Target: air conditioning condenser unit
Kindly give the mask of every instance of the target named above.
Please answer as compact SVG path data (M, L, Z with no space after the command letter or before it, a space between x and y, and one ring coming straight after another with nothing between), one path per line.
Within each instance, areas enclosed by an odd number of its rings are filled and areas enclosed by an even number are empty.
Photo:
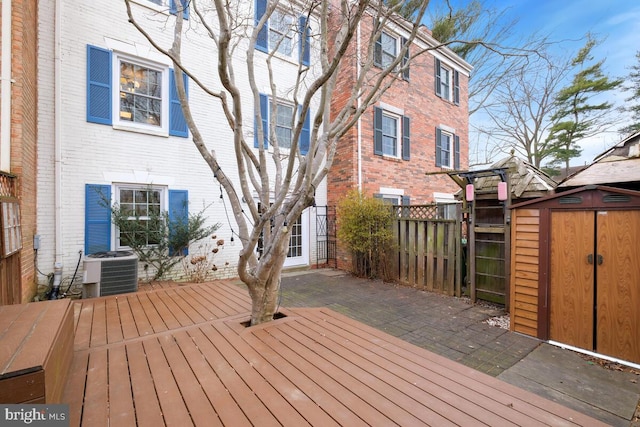
M138 258L132 251L110 251L91 254L85 257L83 263L84 272L83 277L83 298L88 298L133 292L137 291L138 287Z

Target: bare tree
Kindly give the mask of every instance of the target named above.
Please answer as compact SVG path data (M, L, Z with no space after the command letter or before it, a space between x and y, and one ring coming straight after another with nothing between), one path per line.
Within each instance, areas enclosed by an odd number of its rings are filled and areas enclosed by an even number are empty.
M543 50L538 50L539 55L530 57L529 60L510 72L499 88L493 92L491 105L482 109L487 119L478 130L488 138L488 144L493 148L505 154L515 153L537 167L540 167L543 160L550 156L549 143L546 139L548 131L551 125L555 96L560 86L571 69L571 62L567 60L549 58L545 56Z
M403 73L412 58L438 46L408 52L409 47L421 29L420 23L429 2L422 1L411 23L399 18L397 13L402 3L388 4L384 2L336 0L332 2L315 0L297 2L268 1L258 20L248 2L182 0L182 5L189 7L188 30L179 7L176 17L160 24L142 13L134 13L130 0L125 0L129 21L145 36L154 47L172 60L176 73L176 86L185 118L195 146L226 193L238 228L237 234L242 245L239 256L238 275L247 286L252 300L251 325L272 320L275 312L282 268L286 258L290 234L288 224L294 224L306 207L313 205L315 190L326 176L334 158L337 142ZM296 15L305 17L283 29L281 38L272 42L286 44L288 33L298 31L309 36L316 67L299 66L295 79L283 86L273 68L274 53L257 53L256 46L270 17L283 8L294 8ZM192 114L182 77L183 72L203 91L219 102L232 135L235 156L234 167L218 158L211 142L206 141ZM189 32L203 30L212 42L210 52L217 64L215 80L222 89L214 89L206 84L213 76L198 76L189 68L181 53ZM360 70L354 87L338 111L330 110L338 72L352 53L356 31L366 16L368 26L373 21L373 31L361 41L365 54L355 58ZM257 74L258 65L268 73L270 94L274 101L286 92L296 112L291 123L291 145L284 152L276 126L277 102L271 103L267 121L260 107L260 90ZM382 69L373 66L375 46L383 28L392 23L405 30L406 40L396 57ZM156 32L160 25L166 31L173 27L171 46L164 46ZM310 134L308 151L303 155L298 142L301 134L307 130ZM246 127L254 120L265 125L255 127L258 150L254 148L253 133ZM304 122L313 106L309 127ZM262 244L261 254L256 249L260 240Z

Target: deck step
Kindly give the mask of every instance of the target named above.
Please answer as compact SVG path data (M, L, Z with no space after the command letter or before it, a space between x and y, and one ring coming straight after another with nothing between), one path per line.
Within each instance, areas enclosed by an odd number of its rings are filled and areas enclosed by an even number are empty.
M65 385L73 356L73 344L74 338L72 301L68 299L39 302L16 305L0 306L0 403L6 404L15 403L61 403L63 389Z

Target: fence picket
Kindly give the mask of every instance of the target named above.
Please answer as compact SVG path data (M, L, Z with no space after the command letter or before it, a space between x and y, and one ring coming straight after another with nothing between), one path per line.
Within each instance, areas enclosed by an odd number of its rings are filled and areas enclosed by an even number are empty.
M398 266L391 265L396 274L395 278L398 282L431 291L452 295L456 292L456 283L459 283L461 271L460 246L459 242L461 237L460 214L456 215L457 219L443 219L438 214L443 205L422 205L420 206L404 206L398 210L393 227L397 250L397 255L392 258L398 260ZM454 210L459 213L460 209Z

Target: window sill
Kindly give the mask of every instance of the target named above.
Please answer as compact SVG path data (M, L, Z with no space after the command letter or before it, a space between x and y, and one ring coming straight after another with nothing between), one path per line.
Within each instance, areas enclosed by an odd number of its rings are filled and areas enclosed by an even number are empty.
M399 157L388 155L383 154L381 157L386 160L393 161L398 163L402 162L402 159Z
M270 55L274 58L286 63L288 63L297 67L301 67L303 69L308 69L312 66L299 63L298 57L294 56L287 56L283 54L276 52L269 52L261 48L256 47L255 50L262 53L267 56Z
M164 5L158 5L150 1L146 0L131 0L131 2L147 8L155 11L160 13L169 14L169 6L168 4Z
M455 103L454 101L443 97L436 94L436 96L444 102L445 102L450 105L452 105L456 107L459 107L460 105L459 103Z
M168 131L164 129L157 129L159 130L154 129L123 125L121 124L114 124L112 129L131 132L144 134L163 137L169 137Z

